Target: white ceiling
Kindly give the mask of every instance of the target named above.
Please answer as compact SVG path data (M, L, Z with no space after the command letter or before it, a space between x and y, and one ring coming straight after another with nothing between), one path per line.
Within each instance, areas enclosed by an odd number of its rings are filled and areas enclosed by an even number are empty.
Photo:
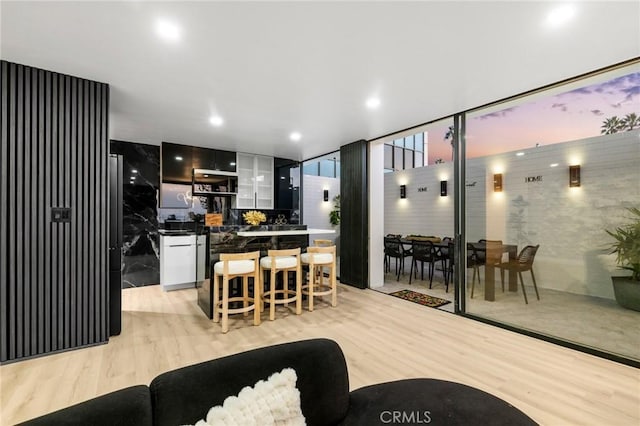
M302 160L338 149L341 145L360 139L371 139L567 78L640 56L640 1L621 2L603 1L574 2L575 17L562 27L551 28L545 21L549 12L561 2L487 2L483 1L447 2L157 2L135 1L111 2L1 2L1 55L3 59L111 84L110 136L114 139L155 144L164 141L279 156ZM174 21L181 29L181 39L173 44L157 38L154 27L158 18ZM365 100L376 93L383 103L376 111L365 108ZM207 121L214 112L223 117L226 123L217 129ZM288 140L292 130L303 134L299 143Z

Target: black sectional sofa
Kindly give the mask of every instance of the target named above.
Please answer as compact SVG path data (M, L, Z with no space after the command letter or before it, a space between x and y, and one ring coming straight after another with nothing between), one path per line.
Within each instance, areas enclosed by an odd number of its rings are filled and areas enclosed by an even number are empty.
M228 396L237 395L243 387L251 386L288 366L297 372L296 388L300 390L301 408L308 425L354 425L403 424L460 425L536 425L533 420L506 402L485 392L462 384L432 379L408 379L368 386L349 392L347 366L341 349L334 341L326 339L313 339L260 348L178 369L159 375L147 386L134 386L101 396L23 423L23 425L85 425L100 426L129 425L144 426L148 425L171 426L194 424L205 417L211 406L221 405Z

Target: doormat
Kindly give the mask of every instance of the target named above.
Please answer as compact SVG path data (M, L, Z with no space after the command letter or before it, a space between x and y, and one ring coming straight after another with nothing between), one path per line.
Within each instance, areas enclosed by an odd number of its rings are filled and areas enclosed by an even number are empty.
M405 290L389 293L390 295L429 307L436 308L447 304L452 302L447 300L435 297L420 293L410 290Z

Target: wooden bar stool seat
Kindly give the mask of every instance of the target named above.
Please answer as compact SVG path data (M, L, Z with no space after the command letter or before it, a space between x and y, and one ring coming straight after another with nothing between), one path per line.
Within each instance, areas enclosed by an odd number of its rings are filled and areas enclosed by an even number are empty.
M301 255L301 262L309 266L309 280L307 284L302 286L302 294L308 295L309 302L308 307L309 311L313 311L314 305L314 297L319 296L331 295L331 304L333 307L337 306L337 292L336 269L336 245L325 247L309 247L306 253ZM329 281L325 283L324 276L324 268L329 268ZM319 269L320 273L316 274Z
M268 256L264 257L260 259L260 276L264 277L265 270L270 270L270 275L269 290L264 292L261 296L262 306L264 306L264 302L268 302L270 310L269 318L272 322L275 318L275 308L276 304L284 304L285 306L292 302L296 302L296 314L300 315L302 311L302 294L301 290L302 280L302 275L300 257L300 247L295 249L277 250L268 250ZM288 275L290 271L296 273L296 290L291 290L288 286ZM278 272L283 272L283 289L276 289L276 277ZM282 298L276 298L276 295L282 295Z
M213 269L214 271L213 283L214 287L213 296L214 301L213 318L214 322L219 322L221 317L222 333L228 333L228 318L229 314L243 313L246 317L250 311L254 311L254 325L260 325L260 306L258 302L260 299L260 284L259 265L260 251L245 253L220 253L220 262L216 262ZM243 283L242 296L236 297L229 297L229 281L237 277L242 277ZM249 278L253 277L253 293L251 298L249 292ZM232 302L242 302L242 307L234 308L229 307ZM220 278L222 278L222 294L220 297Z

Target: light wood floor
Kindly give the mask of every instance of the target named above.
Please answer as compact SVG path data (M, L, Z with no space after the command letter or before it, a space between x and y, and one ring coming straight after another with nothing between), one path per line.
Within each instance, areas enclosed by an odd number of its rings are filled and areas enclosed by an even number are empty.
M346 354L352 389L380 382L413 377L431 377L464 383L489 392L511 403L543 425L640 425L640 370L574 351L373 291L341 286L337 308L319 302L314 312L305 312L300 316L293 315L281 307L274 322L269 322L265 313L260 327L252 327L250 319L230 320L230 332L223 336L218 325L208 320L196 306L194 289L163 293L158 285L125 290L123 297L123 332L108 344L0 366L0 424L9 425L130 385L148 384L154 376L171 369L265 345L308 338L325 337L336 340Z

